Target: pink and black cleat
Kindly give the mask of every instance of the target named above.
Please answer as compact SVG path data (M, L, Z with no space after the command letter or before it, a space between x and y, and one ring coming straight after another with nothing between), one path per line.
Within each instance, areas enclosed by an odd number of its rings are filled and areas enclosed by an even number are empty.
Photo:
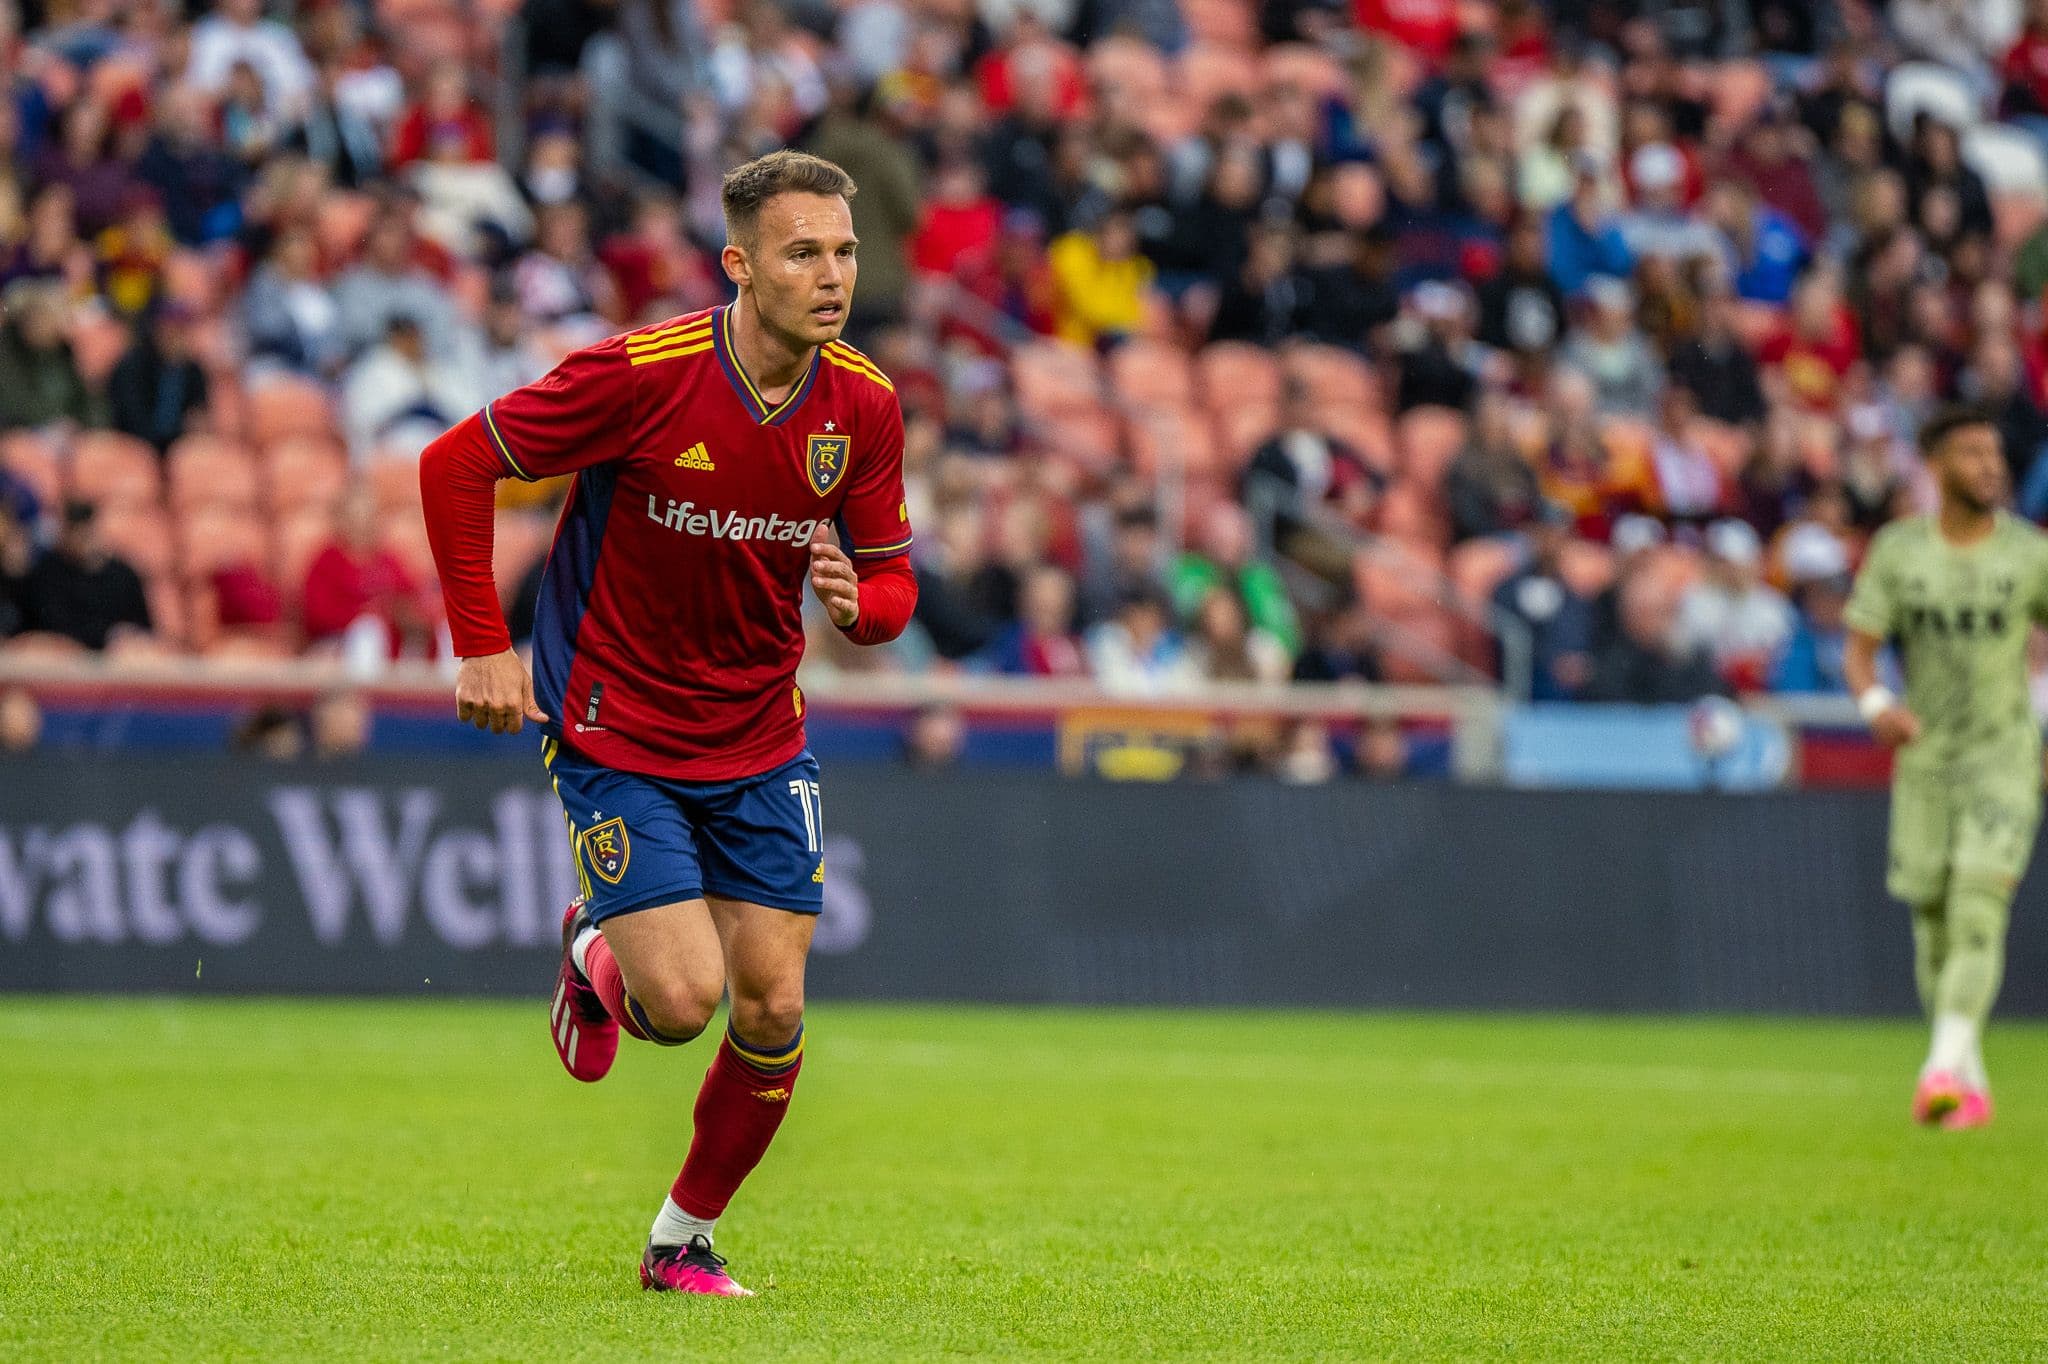
M577 935L589 924L584 902L580 897L569 904L563 920L561 965L550 1011L550 1034L560 1059L570 1075L581 1082L596 1082L610 1071L618 1049L619 1029L598 995L577 966L571 949Z
M1936 1070L1922 1074L1913 1096L1912 1115L1915 1122L1925 1125L1932 1125L1943 1122L1963 1104L1967 1090L1960 1078L1952 1072Z
M697 1236L687 1246L647 1247L640 1265L640 1281L644 1290L716 1296L754 1296L753 1292L737 1284L726 1272L724 1258L716 1254L705 1237Z
M1941 1121L1941 1128L1950 1131L1968 1130L1987 1126L1993 1121L1993 1108L1988 1091L1971 1088L1965 1089L1958 1103Z

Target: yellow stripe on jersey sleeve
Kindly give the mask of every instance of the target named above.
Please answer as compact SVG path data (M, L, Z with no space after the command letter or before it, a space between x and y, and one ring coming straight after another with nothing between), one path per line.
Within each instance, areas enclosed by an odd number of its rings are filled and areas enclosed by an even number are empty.
M629 353L630 357L629 363L634 366L698 354L713 349L713 342L707 338L692 343L645 353Z
M895 388L892 383L878 371L870 367L849 361L836 352L827 349L823 354L828 362L871 381L893 393Z
M492 410L494 404L487 404L480 410L488 433L501 456L518 478L530 482L534 481L532 476L517 460L498 428Z
M693 333L709 334L711 320L709 316L658 330L631 335L626 339L627 349L645 348L666 343L678 343L685 339L694 339Z
M827 343L825 349L829 352L840 357L842 361L852 367L864 370L885 386L893 389L893 385L886 375L881 371L878 365L863 353L844 343L835 341Z

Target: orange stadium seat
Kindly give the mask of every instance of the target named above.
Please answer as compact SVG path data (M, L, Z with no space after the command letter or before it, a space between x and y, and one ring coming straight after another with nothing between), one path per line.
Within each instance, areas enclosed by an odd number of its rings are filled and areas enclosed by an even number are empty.
M1314 343L1297 343L1284 348L1281 362L1286 373L1304 385L1317 407L1346 406L1362 409L1381 405L1379 389L1369 365L1362 357L1342 348Z
M1085 55L1087 74L1099 92L1111 87L1140 109L1168 95L1169 82L1166 60L1154 47L1138 38L1118 35L1106 38L1090 47Z
M203 578L223 568L241 564L265 565L273 559L273 548L267 525L252 512L219 507L202 507L180 518L177 524L177 550L180 570L188 581Z
M1179 346L1152 341L1134 339L1118 347L1108 358L1109 377L1118 399L1138 407L1191 405L1195 396L1194 372L1185 351Z
M203 315L210 315L218 311L223 280L220 265L199 252L181 249L172 253L165 263L162 286L166 296L193 309Z
M1242 50L1255 47L1258 40L1258 23L1253 7L1247 0L1179 0L1179 7L1192 39L1197 43Z
M186 593L181 591L173 575L164 575L146 581L145 590L151 616L152 633L166 644L176 646L191 640L192 613Z
M307 507L328 509L340 498L350 480L346 453L338 443L316 437L301 436L285 438L269 448L261 462L266 476L268 506L279 517Z
M1370 467L1384 474L1392 474L1396 467L1396 451L1392 422L1379 408L1345 403L1321 407L1316 412L1316 421L1324 434L1349 446L1356 455Z
M1262 75L1265 86L1292 84L1319 98L1337 95L1343 90L1347 79L1339 58L1324 49L1305 43L1285 43L1268 48L1263 55Z
M384 528L383 543L418 580L431 582L436 572L423 516L416 508L407 513L391 518Z
M1180 53L1176 63L1174 85L1180 99L1199 116L1220 95L1235 94L1251 99L1259 90L1261 73L1259 63L1244 51L1212 44L1194 43Z
M1208 344L1195 357L1194 366L1199 398L1213 412L1224 414L1244 405L1277 406L1282 398L1284 384L1280 365L1269 350L1244 342L1224 341Z
M259 484L256 461L242 445L226 438L207 435L187 435L173 446L167 461L170 500L174 508L184 512L202 506L220 506L243 510L253 509L258 500Z
M145 503L110 504L97 521L100 534L107 546L146 579L170 572L174 569L173 539L169 524L159 508Z
M1710 86L1713 119L1723 128L1733 132L1741 131L1761 113L1773 93L1774 83L1770 72L1759 61L1724 59L1716 64Z
M1225 463L1234 469L1242 469L1260 445L1277 433L1282 423L1282 413L1277 404L1248 401L1222 411L1215 416L1219 454Z
M331 261L345 261L355 257L376 213L376 201L368 194L334 190L322 199L321 214L314 225L322 257Z
M247 392L247 439L260 448L290 436L312 435L331 438L337 435L336 422L326 390L313 380L273 374Z
M1188 407L1162 407L1133 415L1128 421L1128 437L1134 467L1148 477L1158 477L1170 470L1178 470L1185 479L1212 474L1218 467L1215 435L1211 424Z
M1028 425L1033 439L1052 453L1090 471L1103 472L1120 461L1123 445L1121 426L1117 418L1097 403L1083 407L1075 407L1039 418Z
M290 513L281 515L277 521L272 565L278 582L290 598L303 591L311 562L333 537L335 529L334 517L330 508L303 507Z
M162 481L158 457L153 448L134 437L103 431L87 431L78 436L70 458L69 490L72 495L93 502L136 502L154 504L161 498Z
M1062 342L1033 340L1019 344L1011 353L1010 370L1019 409L1025 416L1046 416L1078 408L1091 407L1099 400L1100 384L1096 359L1090 352Z

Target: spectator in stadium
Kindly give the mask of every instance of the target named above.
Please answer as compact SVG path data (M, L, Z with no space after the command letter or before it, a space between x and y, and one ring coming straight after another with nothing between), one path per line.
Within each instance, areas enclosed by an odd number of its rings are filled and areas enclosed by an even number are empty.
M1106 693L1119 696L1160 696L1184 694L1197 689L1203 680L1199 662L1179 632L1172 627L1168 600L1156 587L1137 587L1126 594L1113 617L1094 627L1086 638L1093 676Z
M1636 575L1667 542L1667 530L1663 523L1639 512L1619 516L1611 527L1609 544L1614 557L1614 577L1591 601L1588 652L1596 660L1621 637L1621 584Z
M1685 198L1686 160L1678 148L1661 140L1637 148L1628 162L1628 175L1636 196L1635 207L1621 219L1620 230L1633 260L1657 255L1683 266L1694 261L1718 261L1724 246L1714 229L1688 209Z
M1707 218L1727 240L1729 266L1736 295L1745 300L1781 306L1788 301L1795 281L1810 257L1800 230L1789 218L1762 200L1752 185L1743 180L1725 180L1715 182L1707 197Z
M63 107L58 117L57 134L33 160L33 180L41 187L62 186L69 192L79 230L89 238L115 222L136 180L133 161L118 150L108 111L98 99L83 95Z
M1834 273L1821 267L1808 272L1794 289L1788 322L1766 339L1758 355L1765 374L1767 395L1776 403L1824 414L1833 414L1840 402L1851 371L1862 355L1854 321L1843 303Z
M352 356L387 338L394 318L407 316L420 325L428 354L438 360L457 354L461 327L447 293L434 275L414 262L415 238L404 209L394 205L383 210L368 231L358 263L338 277L333 290L338 313L339 335L345 353Z
M1633 273L1634 257L1620 219L1612 210L1612 202L1602 182L1600 163L1585 155L1574 159L1571 196L1552 210L1546 224L1547 259L1550 276L1568 297L1581 293L1591 279L1602 276L1624 278Z
M283 763L295 762L304 757L307 744L306 726L303 718L285 706L268 703L236 722L230 732L228 743L232 753L265 761Z
M277 234L267 259L256 269L241 300L241 319L251 361L257 365L272 364L310 375L326 377L338 371L343 355L339 308L333 295L321 280L317 268L317 246L311 232L295 228Z
M1533 521L1543 501L1537 475L1515 437L1513 404L1503 392L1490 391L1480 396L1467 442L1447 473L1445 490L1454 542L1499 535L1520 529Z
M2010 487L2024 493L2028 488L2028 475L2048 444L2048 420L2029 391L2023 357L2009 334L1982 334L1971 352L1967 366L1958 377L1957 389L1969 400L1988 411L1997 423L2002 450L2008 464Z
M1848 557L1838 540L1824 532L1802 536L1801 531L1818 527L1800 527L1789 536L1782 554L1795 608L1794 627L1777 660L1770 679L1770 689L1775 692L1846 694L1848 687L1842 665L1847 636L1844 616L1852 584Z
M988 661L999 672L1012 675L1051 677L1086 677L1088 664L1078 635L1074 632L1075 588L1072 578L1062 569L1049 564L1036 566L1026 575L1020 590L1018 618L989 649Z
M91 390L81 374L65 331L64 303L58 285L24 278L9 286L0 298L7 318L0 326L0 429L49 426L55 424L92 427L104 425L104 405L101 396Z
M809 136L809 150L843 167L860 188L850 203L859 240L860 274L851 321L860 340L901 319L910 279L908 243L921 218L923 169L910 145L901 117L902 100L875 86L861 92L840 81L828 110Z
M161 196L174 235L183 245L194 246L231 237L241 224L242 212L238 197L248 177L248 170L218 146L213 135L211 106L204 92L176 87L162 92L155 113L156 127L137 164L137 178Z
M434 152L460 162L481 163L494 159L494 141L487 114L471 96L467 71L458 61L446 60L436 63L425 80L422 96L405 110L394 129L388 163L393 169L402 169Z
M1531 360L1543 356L1559 343L1567 327L1566 299L1545 265L1543 232L1537 219L1525 216L1509 231L1502 270L1481 284L1477 291L1479 314L1478 339L1490 346Z
M1136 233L1129 211L1121 207L1110 207L1087 228L1069 231L1049 244L1048 261L1055 293L1054 311L1056 334L1065 340L1089 347L1111 345L1137 330L1142 320L1145 293L1153 281L1153 264L1138 253Z
M927 772L938 771L957 766L965 751L967 730L964 718L957 708L935 705L921 708L912 719L904 735L904 761L914 770Z
M1982 178L1962 160L1960 132L1927 110L1917 114L1906 169L1912 215L1938 251L1962 236L1990 237L1995 229L1989 194ZM1951 202L1938 207L1938 197ZM1936 224L1948 223L1944 232Z
M1354 758L1360 775L1368 781L1383 782L1398 780L1408 774L1410 757L1408 740L1395 717L1384 715L1367 717L1361 726Z
M1746 426L1763 420L1767 408L1756 361L1735 332L1735 298L1728 288L1717 283L1708 286L1703 299L1700 326L1695 334L1680 341L1670 361L1671 385L1691 392L1702 416L1728 425Z
M1289 663L1301 644L1300 621L1281 575L1270 561L1259 556L1257 540L1250 516L1236 503L1220 502L1213 504L1197 526L1193 545L1176 559L1168 575L1168 590L1182 620L1197 620L1211 594L1222 589L1235 595L1252 628L1277 643Z
M1272 685L1287 681L1291 671L1291 657L1286 646L1270 632L1249 622L1244 600L1227 585L1210 589L1201 599L1193 615L1191 654L1196 675L1209 682L1245 682Z
M145 441L163 452L207 410L208 380L194 353L192 329L195 318L190 308L176 301L164 302L141 320L135 340L117 362L108 379L107 394L113 428Z
M1156 511L1148 501L1101 508L1103 524L1084 530L1084 557L1080 588L1081 619L1084 626L1109 620L1134 596L1163 591L1164 549Z
M1399 414L1420 406L1436 406L1465 411L1478 393L1477 370L1483 362L1483 350L1471 337L1470 299L1462 286L1433 280L1422 283L1410 297L1418 324L1400 351L1399 373L1394 408Z
M151 630L151 616L142 581L134 569L108 549L99 533L96 508L89 501L66 504L57 541L36 559L21 590L24 629L63 636L95 652L132 635L145 635Z
M1207 334L1211 340L1241 340L1263 345L1276 345L1305 329L1310 298L1302 273L1297 268L1295 229L1285 223L1275 222L1254 227L1247 238L1242 267L1226 279L1216 299ZM1203 310L1198 291L1188 299L1191 316Z
M400 314L391 318L384 343L368 351L348 370L341 387L341 416L352 460L360 467L383 457L414 458L429 441L481 404L470 386L461 379L455 366L431 363L420 323Z
M1524 563L1493 592L1493 605L1527 629L1532 647L1532 701L1558 701L1572 698L1591 678L1592 603L1581 596L1563 571L1562 558L1575 521L1570 512L1559 504L1545 501L1527 532Z
M1581 324L1573 328L1559 354L1561 363L1583 374L1593 385L1595 406L1600 415L1647 418L1655 412L1663 382L1663 366L1634 320L1635 296L1627 281L1601 275L1588 281L1586 313Z
M339 649L348 635L366 641L365 654L373 644L382 658L398 658L409 646L424 652L436 625L428 591L421 587L399 557L384 545L377 504L367 487L356 486L345 495L337 511L335 535L310 560L301 594L304 633L310 645Z
M1658 398L1658 424L1651 448L1658 508L1668 519L1700 523L1720 512L1729 500L1721 468L1703 444L1696 428L1697 406L1689 389L1671 384Z
M494 161L469 159L469 148L460 134L450 127L436 126L421 155L411 160L402 170L403 181L419 198L417 221L421 234L458 257L478 254L478 240L490 243L484 250L494 254L502 242L507 248L527 242L534 236L535 218L512 175ZM545 205L539 211L544 215L563 206Z
M385 170L385 154L380 128L363 111L358 100L350 100L345 94L348 72L337 62L330 61L319 68L317 83L302 115L286 133L283 146L325 170L334 184L347 190L365 187L377 180Z
M241 62L233 70L215 112L222 148L246 167L253 169L261 166L281 143L288 129L267 102L261 78L254 67Z
M218 97L228 86L237 66L248 65L259 76L271 113L283 118L296 118L312 92L315 75L297 33L286 24L263 18L263 0L219 0L212 13L192 27L184 78L189 87Z
M1762 579L1762 545L1754 528L1742 520L1722 519L1707 527L1708 558L1705 575L1686 591L1680 605L1677 629L1679 648L1704 650L1728 685L1743 693L1762 690L1791 634L1794 621L1788 601Z
M1677 630L1679 590L1671 575L1648 559L1619 581L1619 632L1594 659L1593 674L1583 694L1584 700L1645 705L1688 703L1724 690L1706 650L1684 643Z
M0 282L11 284L20 280L38 280L66 284L91 277L90 254L76 233L71 192L61 184L41 188L30 201L17 237L9 242L4 268L0 268Z

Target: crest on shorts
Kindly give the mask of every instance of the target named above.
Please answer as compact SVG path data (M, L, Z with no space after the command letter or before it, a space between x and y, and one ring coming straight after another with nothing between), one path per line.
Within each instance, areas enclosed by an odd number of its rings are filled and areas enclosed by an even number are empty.
M590 829L584 836L583 843L587 858L593 871L608 883L615 885L622 880L630 861L630 845L627 830L621 818L613 818Z
M813 489L821 497L829 493L843 477L850 454L850 436L843 434L812 434L808 437L806 451L806 474Z

